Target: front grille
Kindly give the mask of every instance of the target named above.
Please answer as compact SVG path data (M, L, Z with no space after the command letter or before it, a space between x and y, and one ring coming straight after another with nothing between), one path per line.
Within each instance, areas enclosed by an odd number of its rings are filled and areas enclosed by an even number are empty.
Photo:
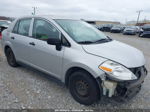
M147 75L147 71L145 67L143 65L142 67L130 68L129 69L131 72L132 70L132 73L136 75L138 79L140 78L143 72L141 71L144 71Z

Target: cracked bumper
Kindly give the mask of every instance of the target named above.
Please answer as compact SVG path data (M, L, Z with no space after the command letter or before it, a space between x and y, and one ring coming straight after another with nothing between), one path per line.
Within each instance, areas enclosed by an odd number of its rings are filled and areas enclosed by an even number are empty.
M115 98L115 100L123 102L122 101L130 100L128 99L130 99L136 95L141 89L141 87L147 74L147 71L145 67L143 66L141 67L133 68L129 69L139 78L137 80L127 81L121 81L121 82L109 79L108 79L105 81L104 81L102 85L103 89L103 95L106 95L110 97Z

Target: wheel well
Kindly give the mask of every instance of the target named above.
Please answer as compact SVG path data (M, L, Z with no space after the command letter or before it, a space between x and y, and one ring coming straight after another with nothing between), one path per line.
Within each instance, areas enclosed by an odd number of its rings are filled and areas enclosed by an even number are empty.
M8 48L11 48L9 46L5 46L4 51L4 52L6 56L6 52Z
M88 72L90 75L96 82L98 84L96 79L90 74L92 73L90 73L86 70L82 68L78 67L73 67L69 69L66 74L65 79L65 84L67 88L69 84L69 78L73 72L74 73L76 71L80 70Z

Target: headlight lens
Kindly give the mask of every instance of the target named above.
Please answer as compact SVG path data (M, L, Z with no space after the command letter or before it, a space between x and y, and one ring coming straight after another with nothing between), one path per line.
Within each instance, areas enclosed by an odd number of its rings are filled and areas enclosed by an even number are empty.
M100 69L107 73L109 76L119 80L134 80L138 78L129 70L123 66L115 62L111 61L107 61L105 62L101 65L99 66L99 70Z

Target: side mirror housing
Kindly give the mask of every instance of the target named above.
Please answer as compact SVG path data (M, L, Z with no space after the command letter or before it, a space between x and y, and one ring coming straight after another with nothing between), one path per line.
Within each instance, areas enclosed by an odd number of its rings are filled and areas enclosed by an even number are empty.
M61 40L60 39L52 38L48 38L47 43L51 45L55 45L56 46L56 50L60 51L62 46L61 44Z

